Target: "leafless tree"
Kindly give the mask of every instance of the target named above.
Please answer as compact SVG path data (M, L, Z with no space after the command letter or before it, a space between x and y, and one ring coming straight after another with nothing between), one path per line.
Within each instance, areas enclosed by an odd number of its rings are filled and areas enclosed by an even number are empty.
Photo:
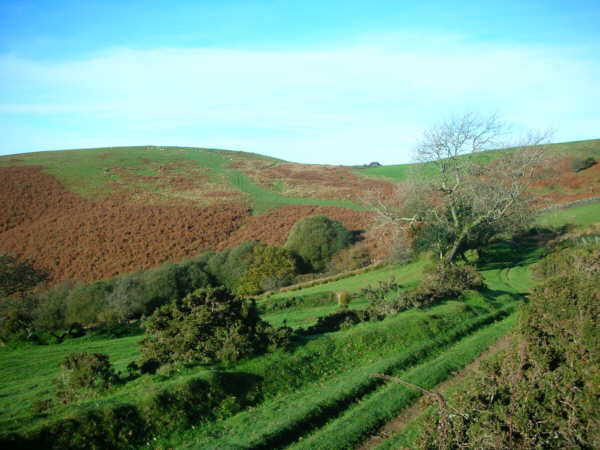
M398 225L419 223L423 232L422 241L438 252L445 263L451 263L466 250L480 245L500 231L514 229L530 218L530 207L527 191L544 166L545 144L550 136L549 132L530 134L518 144L510 146L503 144L503 140L508 134L508 127L495 115L483 116L473 113L469 113L451 118L426 131L416 150L417 161L423 164L421 172L430 175L412 184L412 193L406 197L402 207L384 205L382 201L377 209L379 218ZM505 148L500 152L485 152L497 148Z

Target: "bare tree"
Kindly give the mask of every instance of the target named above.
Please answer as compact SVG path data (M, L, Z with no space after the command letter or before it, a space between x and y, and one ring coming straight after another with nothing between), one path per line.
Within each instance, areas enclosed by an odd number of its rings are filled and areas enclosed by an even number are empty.
M495 115L484 116L468 113L461 116L451 118L428 130L417 148L417 160L423 164L421 173L429 173L430 177L412 185L413 192L405 200L402 208L383 206L377 208L379 217L399 225L406 224L418 225L417 247L435 249L445 263L450 263L470 248L477 248L499 232L517 228L530 219L530 201L526 194L543 166L545 151L544 143L548 140L550 133L531 134L519 144L498 152L482 153L488 150L507 147L501 143L508 131L507 126Z

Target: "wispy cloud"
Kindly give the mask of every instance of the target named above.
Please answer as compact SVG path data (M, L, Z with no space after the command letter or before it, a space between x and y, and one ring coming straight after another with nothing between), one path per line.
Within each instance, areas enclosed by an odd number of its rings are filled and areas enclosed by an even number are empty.
M0 153L86 145L89 141L111 145L145 143L223 147L265 153L296 161L335 163L360 163L375 159L388 163L406 161L422 130L446 114L467 109L500 111L509 120L531 127L556 127L558 139L598 138L597 122L600 117L600 61L584 49L546 47L511 47L471 43L459 37L425 39L417 45L412 37L410 46L399 36L388 36L348 47L313 51L251 51L193 48L162 48L151 50L111 49L83 60L51 63L28 60L12 55L0 55L0 117L22 130L37 129L35 141L27 137L32 133L11 133L11 139L1 144ZM35 117L41 115L52 116L52 131ZM49 141L40 144L45 135ZM6 122L0 129L6 132Z

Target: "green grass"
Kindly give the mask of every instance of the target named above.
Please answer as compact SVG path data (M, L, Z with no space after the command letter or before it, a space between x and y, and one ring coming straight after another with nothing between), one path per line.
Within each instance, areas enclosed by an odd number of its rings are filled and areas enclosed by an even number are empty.
M408 407L422 394L405 386L390 383L355 403L339 417L330 421L316 432L290 447L296 449L340 449L351 448L373 433L382 425L396 416L398 412ZM500 337L506 335L514 328L516 321L516 313L507 318L484 328L463 339L437 357L396 375L402 380L429 390L433 389L440 383L451 377L455 371L459 370L474 360Z
M418 164L410 164L390 165L371 168L360 168L354 169L355 173L371 177L388 179L396 181L402 181L411 177L417 177L423 179L428 179L435 175L436 169L432 163ZM589 157L600 158L600 140L592 140L580 141L552 144L548 145L548 150L550 154L561 156L577 157L582 158ZM486 164L495 160L501 157L514 149L508 149L492 150L478 153L473 156L475 161L480 164Z
M401 371L434 356L462 337L506 314L506 310L479 314L457 302L449 302L427 311L409 311L380 323L358 325L353 330L336 333L330 337L338 345L324 347L319 353L324 353L323 366L319 360L317 377L301 375L297 382L282 374L276 373L282 384L276 395L256 407L219 422L208 424L195 430L176 434L159 442L161 448L184 446L186 442L195 448L271 448L293 442L296 436L325 421L365 395L377 389L382 384L370 376L372 373ZM508 299L505 308L514 308ZM471 298L474 305L482 299ZM347 355L340 359L340 352ZM424 326L424 321L433 327ZM308 367L314 367L315 360Z
M600 201L579 206L575 206L567 209L561 209L554 211L548 212L536 218L536 224L543 227L560 227L569 224L574 224L578 226L589 226L600 222Z
M294 297L326 296L330 292L342 291L355 292L369 285L375 285L380 281L388 280L390 277L395 276L397 281L402 284L409 283L413 283L419 279L423 269L427 262L424 258L417 261L403 266L394 265L388 266L361 274L351 277L303 289L275 294L269 297L269 301L274 301Z
M197 424L196 430L185 430L158 438L161 446L178 446L192 441L207 447L227 448L234 443L241 446L279 442L291 443L308 430L317 430L331 418L344 416L344 411L377 392L382 387L369 376L376 370L399 374L439 357L462 338L511 312L522 297L516 294L526 291L532 282L526 267L538 258L539 249L499 243L489 250L479 265L490 289L482 293L466 293L460 299L447 301L426 310L409 310L380 322L361 323L343 331L301 338L292 353L281 351L249 359L231 367L201 366L184 367L168 379L158 375L146 375L114 388L103 395L95 395L68 406L55 406L47 417L32 412L33 401L54 397L53 380L61 373L58 364L65 354L78 351L99 351L108 354L119 371L139 356L137 343L141 336L118 339L82 338L69 340L59 345L0 349L0 424L1 434L10 432L25 433L88 411L131 405L138 407L162 389L181 385L191 379L207 377L216 371L258 381L261 398L250 407L230 417ZM420 278L425 260L404 266L384 268L332 283L296 291L293 295L308 296L339 289L355 292L364 286L394 275L401 284L413 284ZM296 323L336 310L337 305L316 305L275 312L264 316L273 323L281 323L284 318ZM359 299L352 307L364 307L367 303ZM365 431L357 430L358 435L363 436Z
M290 204L326 206L338 206L355 210L363 210L367 208L349 201L313 198L286 197L275 190L266 189L255 184L241 171L229 167L232 161L242 158L253 158L263 163L265 167L273 166L282 161L273 158L247 153L222 150L192 148L143 146L145 147L122 147L44 152L5 156L0 157L0 166L38 165L43 167L43 171L52 175L68 189L88 199L94 199L114 192L116 184L122 188L150 193L160 193L169 196L168 189L161 183L166 180L161 175L162 169L167 169L169 176L178 175L193 182L204 179L222 186L226 189L234 189L246 196L254 215L275 208Z

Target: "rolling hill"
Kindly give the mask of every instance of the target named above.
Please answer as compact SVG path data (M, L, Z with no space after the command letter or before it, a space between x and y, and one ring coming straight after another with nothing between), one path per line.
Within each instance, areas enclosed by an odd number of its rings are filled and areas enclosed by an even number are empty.
M375 254L384 247L368 234L372 214L366 201L368 192L374 191L389 195L410 176L428 177L432 170L426 165L400 165L375 168L297 164L255 154L212 149L145 146L43 152L0 157L0 251L26 257L50 271L54 283L67 279L95 280L190 257L207 248L221 250L248 240L256 240L274 244L283 244L292 225L303 216L325 214L344 223L349 229L364 232ZM600 164L577 173L569 168L574 158L600 157L600 140L550 145L552 171L533 187L542 207L575 201L600 195ZM491 162L507 149L478 155L486 162Z

